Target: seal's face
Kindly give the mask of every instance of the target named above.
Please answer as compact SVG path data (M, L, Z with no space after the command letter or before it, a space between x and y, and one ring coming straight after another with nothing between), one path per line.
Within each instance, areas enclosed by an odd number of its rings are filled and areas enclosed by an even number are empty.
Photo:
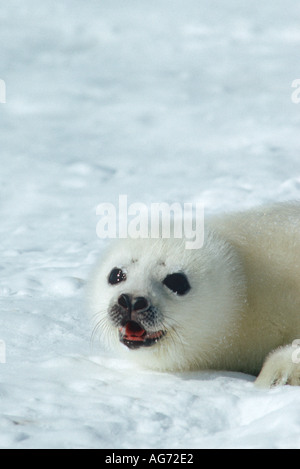
M217 344L224 339L226 332L232 330L231 318L240 306L231 294L233 285L237 285L236 274L238 270L230 252L222 246L216 248L214 241L207 236L205 247L198 250L185 250L185 239L129 239L117 241L108 252L96 269L90 285L91 312L94 323L93 336L109 349L123 354L144 366L160 370L175 370L207 366Z
M181 350L195 332L191 312L198 308L198 304L195 305L195 266L191 256L191 252L185 250L184 240L175 240L171 243L167 240L159 239L155 240L127 239L116 243L108 253L95 273L91 287L92 310L94 322L94 337L99 337L101 342L108 348L122 352L129 351L131 357L135 358L144 365L153 366L153 361L158 360L160 364L157 368L161 367L161 354L167 355L172 358L172 362L180 360Z
M162 339L168 333L164 321L164 314L153 302L148 290L146 296L135 296L132 292L120 294L115 302L114 300L108 311L109 318L112 323L119 330L119 340L130 349L136 349L140 347L148 347L152 346ZM161 284L175 294L182 296L187 294L191 288L186 274L182 272L175 272L165 276ZM127 277L127 273L121 267L114 267L109 274L107 280L109 285L114 286L118 286L121 282L126 285Z

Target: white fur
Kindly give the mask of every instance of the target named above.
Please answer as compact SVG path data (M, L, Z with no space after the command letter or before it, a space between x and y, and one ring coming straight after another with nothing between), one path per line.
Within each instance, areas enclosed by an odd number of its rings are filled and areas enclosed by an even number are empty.
M95 327L103 343L141 364L158 370L221 369L258 374L265 359L272 350L284 345L291 344L294 339L300 339L300 204L290 203L212 218L206 225L204 246L198 250L186 250L184 240L172 239L143 239L118 241L96 268L90 286L91 311ZM118 330L108 319L107 309L123 293L130 293L136 296L147 296L163 315L167 334L152 347L129 350L119 342ZM299 384L299 365L291 362L287 349L279 349L274 355L270 355L257 381L258 385L270 386L284 383ZM192 288L185 296L179 296L168 290L162 283L166 275L178 271L185 272ZM111 287L106 280L113 266L123 268L127 273L127 280Z
M287 346L278 348L268 356L256 381L256 387L271 387L288 384L293 385L300 385L300 361L297 357L298 354L294 346L288 345Z

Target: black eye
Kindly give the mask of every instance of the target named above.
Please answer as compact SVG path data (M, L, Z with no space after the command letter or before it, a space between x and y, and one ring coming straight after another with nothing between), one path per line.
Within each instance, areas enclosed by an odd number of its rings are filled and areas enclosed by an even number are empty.
M108 282L112 285L114 285L126 280L126 274L119 268L114 268L111 272L108 278Z
M185 295L191 288L188 280L185 274L181 273L172 273L174 274L167 275L165 279L163 280L163 284L166 286L175 293L179 295Z

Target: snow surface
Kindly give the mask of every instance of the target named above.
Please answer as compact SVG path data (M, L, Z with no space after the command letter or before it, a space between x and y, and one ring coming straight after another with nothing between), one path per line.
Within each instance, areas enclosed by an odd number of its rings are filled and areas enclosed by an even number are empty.
M117 202L119 194L128 194L128 202L204 202L207 214L252 206L265 202L300 198L300 169L299 148L300 106L291 101L292 81L300 77L300 3L293 0L202 0L61 0L11 0L0 4L0 78L6 82L6 104L0 104L0 185L1 191L0 262L0 339L6 343L6 364L0 364L0 448L300 448L300 389L288 387L266 391L254 390L253 377L235 373L217 372L163 374L135 368L90 342L91 329L86 317L84 287L91 268L107 244L96 237L96 206L102 202Z

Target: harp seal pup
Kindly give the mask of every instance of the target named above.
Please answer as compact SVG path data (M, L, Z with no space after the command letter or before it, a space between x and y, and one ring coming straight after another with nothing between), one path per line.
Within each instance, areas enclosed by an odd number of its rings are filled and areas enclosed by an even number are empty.
M95 270L90 281L89 292L91 316L94 324L94 332L105 346L116 351L143 366L162 371L180 371L208 369L238 371L258 376L254 384L261 387L271 387L283 384L300 385L300 203L277 203L276 205L213 217L205 223L205 239L203 247L197 250L186 250L184 239L126 239L115 242Z

